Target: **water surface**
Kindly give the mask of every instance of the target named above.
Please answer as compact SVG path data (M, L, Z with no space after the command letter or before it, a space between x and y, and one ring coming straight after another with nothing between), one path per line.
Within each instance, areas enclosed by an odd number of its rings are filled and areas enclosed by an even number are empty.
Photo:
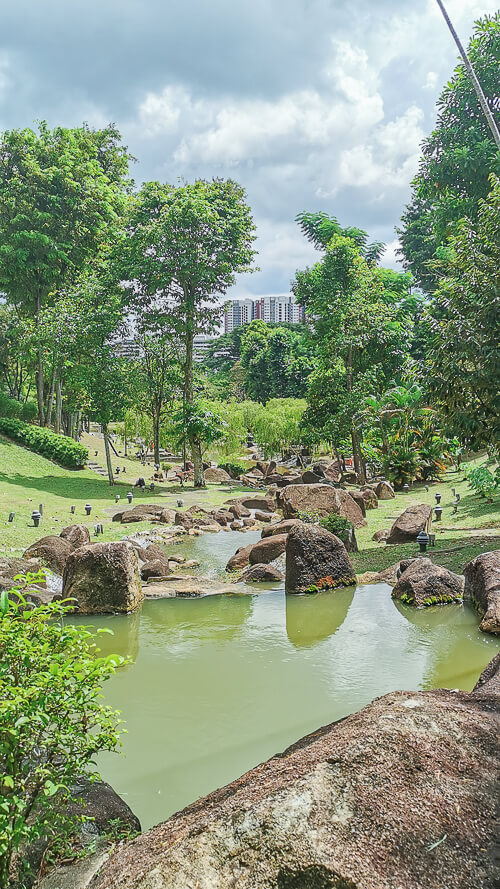
M470 608L457 605L435 606L420 611L392 602L390 586L381 584L288 598L280 586L245 595L214 596L195 600L173 599L146 601L140 615L86 618L82 622L110 627L115 635L100 637L103 649L133 656L135 663L121 670L105 687L106 701L122 711L128 732L124 737L123 756L105 754L100 762L102 775L127 801L146 828L243 773L316 728L359 709L375 697L397 689L413 690L440 687L471 689L482 669L500 648L500 641L479 632L477 615ZM243 540L237 533L198 538L189 544L191 554L203 561L211 549L213 566L219 561L213 554L223 544L222 564Z

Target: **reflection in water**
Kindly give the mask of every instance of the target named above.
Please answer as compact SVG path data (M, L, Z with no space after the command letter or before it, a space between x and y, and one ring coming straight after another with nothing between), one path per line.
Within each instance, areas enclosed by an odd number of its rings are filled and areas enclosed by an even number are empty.
M354 587L327 591L311 595L299 596L286 596L285 600L286 608L286 630L289 641L297 648L309 647L328 638L334 634L343 623L354 596Z
M444 686L471 689L483 669L499 648L500 640L479 632L477 615L469 608L454 605L417 610L392 602L390 586L379 584L303 596L285 597L283 588L249 588L249 595L145 601L141 614L74 618L88 625L111 627L116 635L103 637L100 643L104 651L131 655L137 663L121 671L103 688L110 705L122 710L128 733L123 738L125 756L105 754L100 759L101 773L129 803L146 829L204 794L228 782L311 731L359 709L375 697L397 689L414 689ZM238 546L250 541L235 532L186 540L185 552L218 572Z
M131 614L102 615L92 618L86 615L72 617L72 621L88 626L93 626L96 630L100 628L111 630L111 633L96 633L95 640L100 656L105 657L112 654L117 654L125 658L130 659L131 663L126 665L121 670L131 669L137 660L139 652L139 634L141 622L141 615L139 611Z

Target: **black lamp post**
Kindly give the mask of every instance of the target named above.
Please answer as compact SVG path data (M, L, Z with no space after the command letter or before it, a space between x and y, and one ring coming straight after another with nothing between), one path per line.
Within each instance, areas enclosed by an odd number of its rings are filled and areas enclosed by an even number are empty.
M8 521L9 523L13 522L15 515L14 511L9 513Z
M84 508L87 516L89 516L91 513L92 508L91 504L87 503L86 503Z
M434 509L435 517L436 521L440 521L442 516L443 508L439 505L437 505Z
M429 542L429 537L425 530L421 530L416 539L416 541L419 545L420 553L425 553Z
M409 492L409 485L407 484L406 483L403 487L403 492L406 494L410 493Z
M116 494L115 497L115 503L118 503L120 499L120 494Z
M41 517L40 512L37 510L33 510L32 515L31 513L31 518L34 524L34 527L39 527L39 525Z
M133 492L131 491L129 491L126 496L127 496L128 503L131 504L133 499Z
M436 493L435 496L436 504L440 505L441 497L442 496L440 493Z

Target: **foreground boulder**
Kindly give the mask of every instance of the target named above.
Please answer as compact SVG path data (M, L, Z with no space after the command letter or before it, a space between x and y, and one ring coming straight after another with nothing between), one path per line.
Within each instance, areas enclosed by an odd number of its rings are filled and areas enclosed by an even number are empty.
M398 691L379 698L357 713L314 732L286 750L117 850L93 880L92 889L175 889L198 886L202 889L453 889L491 889L498 884L499 870L495 859L498 752L498 702L491 679L472 694L442 690L419 692Z
M232 505L240 505L249 510L256 509L269 512L273 512L275 507L275 499L269 494L266 496L257 496L243 495L242 497L225 501L230 510Z
M432 512L431 506L424 504L416 504L410 506L399 516L391 527L387 541L388 544L397 544L411 542L415 542L417 535L426 527Z
M90 536L89 529L84 524L75 524L66 527L61 531L59 536L64 539L67 540L73 550L85 545L90 544Z
M63 597L74 597L78 603L78 611L89 614L98 613L129 612L134 610L142 603L143 595L138 566L138 555L133 546L125 541L106 543L97 543L78 549L69 555L63 575Z
M463 600L464 578L434 563L428 558L419 557L412 560L408 566L401 574L392 592L392 597L405 603L417 606L424 606L449 603Z
M500 634L500 550L483 553L467 563L464 569L465 580L464 599L472 602L482 616L480 627L481 631Z
M286 575L285 588L287 593L302 593L323 588L334 588L340 586L348 586L356 582L354 570L344 545L340 539L320 526L302 523L289 532L286 547Z
M284 518L296 518L301 513L315 514L321 517L331 514L340 515L350 520L354 527L359 527L367 525L360 508L347 491L341 489L337 489L325 484L317 484L305 485L301 484L286 487L282 492L282 506Z
M61 537L54 535L48 535L33 544L24 551L23 558L28 559L34 558L39 560L52 571L57 574L62 574L68 558L73 549L69 541Z

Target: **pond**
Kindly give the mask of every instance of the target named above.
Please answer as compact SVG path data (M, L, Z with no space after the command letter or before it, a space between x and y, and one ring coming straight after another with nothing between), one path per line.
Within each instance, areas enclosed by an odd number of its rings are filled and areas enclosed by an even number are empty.
M201 796L230 781L314 729L356 711L377 696L399 689L415 690L439 687L472 689L481 671L500 647L500 640L479 632L477 615L470 608L456 605L418 610L392 602L390 586L375 584L305 596L285 596L283 586L249 588L249 595L211 596L199 599L166 599L145 601L140 615L82 618L82 623L110 627L115 635L100 637L103 650L131 656L135 663L122 669L105 687L106 701L122 711L127 730L123 740L123 756L105 754L100 761L101 774L128 803L147 829ZM214 574L243 541L238 532L200 537L186 544L188 555L210 560Z

